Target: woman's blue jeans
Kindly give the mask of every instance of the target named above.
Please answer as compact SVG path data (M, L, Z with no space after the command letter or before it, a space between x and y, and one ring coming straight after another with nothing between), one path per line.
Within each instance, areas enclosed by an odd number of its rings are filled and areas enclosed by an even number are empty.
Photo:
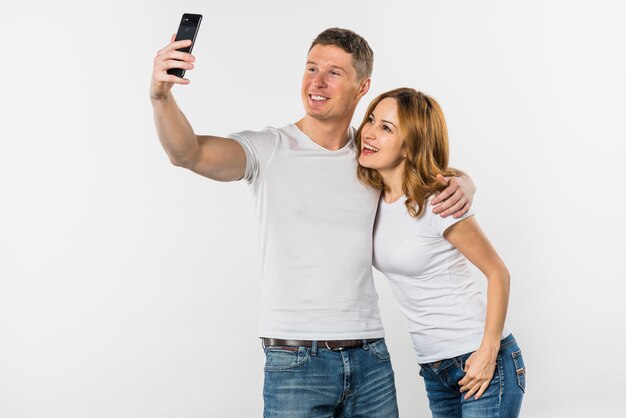
M271 418L397 418L398 414L394 376L384 338L373 342L363 341L363 346L340 350L330 350L314 342L312 347L265 347L266 358L264 390L264 418Z
M492 417L505 418L518 417L520 410L525 389L526 372L522 355L515 339L512 334L502 340L493 377L488 388L477 401L473 396L466 401L458 383L465 374L463 370L465 362L472 353L468 353L457 357L431 363L421 364L420 374L424 379L430 407L433 418L488 418Z

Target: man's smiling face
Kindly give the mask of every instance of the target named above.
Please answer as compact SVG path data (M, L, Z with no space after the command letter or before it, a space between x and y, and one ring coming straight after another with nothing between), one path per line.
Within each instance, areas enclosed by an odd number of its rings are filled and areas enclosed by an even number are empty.
M306 113L310 117L318 120L351 119L358 102L368 89L363 90L363 84L366 80L358 80L356 71L352 63L352 54L348 53L336 46L318 44L313 47L308 54L306 66L302 81L302 98Z

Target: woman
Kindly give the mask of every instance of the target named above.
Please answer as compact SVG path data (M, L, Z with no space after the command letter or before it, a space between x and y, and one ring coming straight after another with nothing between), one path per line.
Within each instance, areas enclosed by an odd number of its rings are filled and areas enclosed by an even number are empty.
M431 198L445 187L444 177L455 175L448 167L448 145L446 124L442 111L434 99L413 89L401 88L382 94L371 103L357 134L358 176L363 183L382 190L374 233L374 266L388 277L394 294L407 322L424 380L433 417L518 417L525 388L525 370L520 350L512 334L505 327L509 288L509 273L470 212L459 218L443 218L432 213ZM480 269L488 280L486 305L468 270L467 259Z

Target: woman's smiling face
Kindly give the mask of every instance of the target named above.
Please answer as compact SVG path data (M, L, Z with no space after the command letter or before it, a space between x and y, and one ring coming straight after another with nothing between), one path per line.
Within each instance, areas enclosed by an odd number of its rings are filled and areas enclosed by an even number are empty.
M403 150L404 134L399 123L398 110L396 99L388 97L380 101L368 118L361 131L361 153L359 157L359 164L365 167L381 171L393 169L400 165L404 159Z

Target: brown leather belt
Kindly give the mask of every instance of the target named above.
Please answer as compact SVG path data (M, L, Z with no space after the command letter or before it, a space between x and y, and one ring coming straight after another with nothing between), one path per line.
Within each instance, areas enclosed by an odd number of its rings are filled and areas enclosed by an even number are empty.
M362 347L365 340L368 343L374 342L379 340L382 338L374 338L376 339L340 340L318 341L317 343L319 348L326 348L330 350L340 350L349 348ZM278 346L283 347L312 347L312 341L308 340L287 340L271 338L262 338L263 346L266 347Z

